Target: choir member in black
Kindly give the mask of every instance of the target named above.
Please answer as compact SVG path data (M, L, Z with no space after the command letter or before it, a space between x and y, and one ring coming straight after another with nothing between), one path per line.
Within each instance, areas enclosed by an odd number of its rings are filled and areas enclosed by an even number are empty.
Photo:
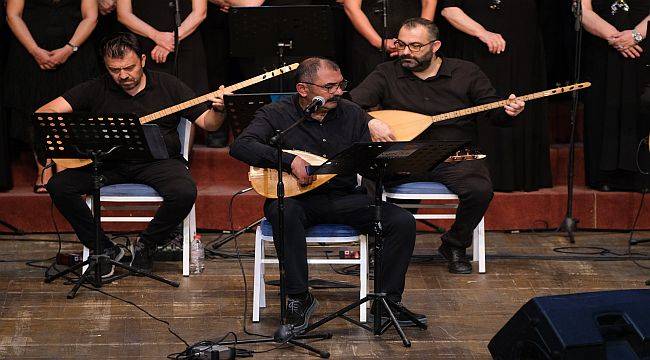
M402 22L409 18L422 17L433 21L437 0L343 0L344 8L352 26L349 30L350 35L346 44L346 67L351 79L353 87L357 85L380 63L389 59L389 55L397 55L393 42ZM386 26L384 29L384 7L386 11Z
M637 146L642 138L648 135L650 124L649 118L641 112L640 97L644 86L641 82L643 67L641 56L650 50L647 39L648 23L650 19L650 0L582 0L583 8L582 24L588 33L585 39L585 50L583 54L585 78L593 84L584 95L584 137L585 171L587 186L604 191L615 190L640 191L646 186L636 164Z
M302 62L296 71L296 90L298 94L260 108L251 123L232 145L230 155L253 166L271 168L276 168L276 149L268 143L277 130L286 129L304 116L303 111L315 96L322 96L326 101L325 105L288 133L282 140L282 148L302 150L329 158L356 142L371 140L370 122L377 122L354 103L340 98L347 84L343 77L337 64L329 60L318 58L308 58ZM288 295L287 322L297 331L305 329L318 301L308 292L308 274L305 229L320 223L347 224L367 233L372 223L371 199L364 193L358 190L356 176L339 175L323 185L304 194L285 199L284 224L285 251L275 242L277 253L285 255L286 291ZM394 310L398 319L407 326L409 322L402 311L400 303L405 284L405 276L413 249L415 238L415 220L411 214L395 205L382 202L383 227L385 239L382 263L382 289L374 290L387 293L389 298L398 304ZM307 162L299 156L283 153L282 168L295 176L300 184L309 185L314 179L306 173ZM272 224L275 240L279 239L278 222L279 217L277 199L268 199L264 205L265 216ZM418 319L427 320L422 314Z
M205 20L201 24L200 29L205 51L207 71L208 89L214 89L225 84L235 83L230 75L229 38L227 7L221 8L226 5L222 0L209 0L207 6L207 15ZM227 145L228 135L227 126L222 126L218 131L208 133L205 140L206 146L218 148L223 147Z
M152 0L117 0L117 10L118 20L131 31L136 34L148 59L150 69L174 74L174 40L173 31L175 26L174 9L169 4L174 2ZM196 30L205 18L207 13L207 0L179 1L181 20L179 29L178 70L177 77L191 88L197 94L207 94L208 88L205 55L200 32Z
M159 126L169 154L169 159L144 161L140 160L105 161L102 168L102 175L105 185L136 182L148 185L157 191L164 200L146 229L140 235L134 250L132 265L145 271L151 271L153 267L153 253L156 247L169 239L169 235L190 212L196 197L196 186L180 153L181 146L177 128L181 115L205 130L215 130L224 122L223 99L220 95L212 98L212 106L198 105L176 114L172 114L152 122ZM178 79L166 73L146 69L147 58L141 50L135 36L130 33L118 33L106 39L102 49L102 54L107 71L104 75L78 85L42 107L37 111L63 113L79 111L95 114L122 113L133 113L137 116L143 116L194 98L194 92ZM92 166L70 168L55 174L46 186L55 206L71 224L80 241L88 248L94 248L96 229L91 212L82 197L93 190ZM124 251L109 240L105 234L101 233L105 253L118 262ZM113 271L113 265L100 269L103 276L109 276Z
M543 90L546 86L545 56L539 23L538 4L541 0L440 0L441 16L452 25L444 51L446 55L476 63L487 76L499 94L518 93L529 93ZM540 100L530 104L528 111L509 127L501 127L485 122L478 122L478 144L487 155L487 162L494 189L498 191L531 191L551 186L549 125L547 119L546 101Z
M364 108L380 107L384 109L404 110L429 115L444 113L500 100L486 75L473 63L453 58L441 57L436 54L442 45L438 38L438 29L431 21L421 18L407 19L402 26L395 44L399 52L399 59L381 64L357 87L351 91L352 100ZM424 177L408 181L435 181L443 184L460 197L454 225L442 236L442 244L438 250L449 262L449 271L453 273L471 273L472 267L465 254L465 249L471 245L473 231L485 213L493 196L491 181L484 160L473 160L453 163L442 163ZM476 121L491 121L507 126L512 122L510 118L518 115L523 110L525 103L511 94L509 104L503 109L497 109L475 116L457 118L435 124L423 134L422 138L445 140L476 139Z
M57 97L61 93L97 74L97 63L92 42L87 41L95 27L98 15L97 0L7 0L6 5L7 22L14 35L9 45L7 62L3 81L4 91L3 105L9 109L8 117L10 136L38 151L40 144L35 143L33 128L30 116L37 108ZM37 175L34 184L34 193L46 193L45 185L52 175L52 168L45 169L41 163L37 162Z

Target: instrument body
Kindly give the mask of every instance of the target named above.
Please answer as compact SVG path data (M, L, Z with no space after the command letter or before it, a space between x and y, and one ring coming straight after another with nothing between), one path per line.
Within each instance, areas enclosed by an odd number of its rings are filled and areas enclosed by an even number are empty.
M277 184L278 178L276 169L255 167L251 166L248 175L251 185L256 192L261 195L268 198L277 198ZM291 174L283 172L282 177L284 184L285 197L289 197L299 195L307 192L325 183L337 175L334 174L316 175L316 180L310 184L305 186L300 185L295 177ZM295 150L282 150L285 152L299 156L311 165L316 166L322 165L327 160L326 158L303 151Z

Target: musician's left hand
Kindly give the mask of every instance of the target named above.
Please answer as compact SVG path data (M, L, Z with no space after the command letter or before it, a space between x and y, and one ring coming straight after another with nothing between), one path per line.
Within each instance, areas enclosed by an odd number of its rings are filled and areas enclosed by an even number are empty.
M378 119L374 118L369 121L368 125L372 140L372 141L377 142L385 142L396 141L396 138L391 129L388 125Z
M220 112L224 112L225 108L224 97L224 87L223 85L219 87L219 88L215 95L214 95L208 100L212 102L212 107L214 111Z
M517 99L515 95L511 94L508 99L510 100L507 105L504 106L505 111L508 115L513 117L516 116L523 111L525 106L525 102L523 100Z

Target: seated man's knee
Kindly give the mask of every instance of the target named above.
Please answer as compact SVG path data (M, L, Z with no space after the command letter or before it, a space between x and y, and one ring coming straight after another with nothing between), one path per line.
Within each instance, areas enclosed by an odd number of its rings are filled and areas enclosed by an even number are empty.
M415 233L416 221L412 213L404 209L391 204L387 210L383 221L386 226L390 226L393 230L397 232L405 235L411 233Z
M172 192L166 196L167 199L172 201L185 207L190 207L195 203L197 196L197 188L195 183L192 180L184 182L179 186L174 188Z
M470 201L477 203L489 203L492 199L494 195L491 182L489 181L477 181L468 186L466 190L458 195L461 200Z

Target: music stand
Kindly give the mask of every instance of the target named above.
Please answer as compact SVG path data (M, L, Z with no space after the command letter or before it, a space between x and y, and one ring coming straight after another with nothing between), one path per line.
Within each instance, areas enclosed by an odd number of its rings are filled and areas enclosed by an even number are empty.
M147 160L155 157L151 152L144 132L138 118L132 114L110 114L94 116L77 113L37 113L32 116L37 138L44 146L44 152L47 158L91 159L93 172L93 218L96 228L95 246L94 253L83 262L51 276L46 277L45 282L49 283L57 279L88 265L87 269L82 275L68 294L66 298L74 298L80 287L87 282L98 288L102 286L101 274L99 270L100 265L114 265L133 273L159 281L175 287L179 284L158 276L115 261L105 254L100 236L101 232L101 222L100 189L104 183L101 174L102 161L107 159L116 160L120 159L139 160ZM94 273L94 280L89 274Z
M228 121L233 134L233 138L237 138L250 123L254 116L256 111L263 106L279 100L283 98L292 96L296 92L288 92L284 93L264 93L242 94L232 94L224 95L224 100Z
M290 335L301 335L309 332L338 317L348 321L371 332L375 335L381 335L393 324L405 347L411 346L389 305L397 305L388 298L386 293L378 293L382 287L381 281L382 275L381 261L383 246L383 237L381 219L382 192L384 180L397 177L404 177L426 172L431 170L471 140L422 140L424 141L372 143L356 143L327 161L321 166L310 167L309 174L359 174L376 182L373 210L374 214L371 230L375 245L374 252L375 275L374 280L374 292L309 326L300 333ZM345 315L349 311L371 300L380 302L374 308L374 323L372 328ZM404 308L406 316L417 326L423 330L428 327L419 321L412 312ZM381 323L381 317L384 310L389 318L385 323Z
M314 5L294 6L232 7L228 14L228 19L230 32L230 56L237 57L257 58L264 57L277 57L277 67L285 65L285 56L300 57L318 56L331 57L335 56L335 48L333 19L330 6ZM283 77L279 77L280 92L283 88Z

